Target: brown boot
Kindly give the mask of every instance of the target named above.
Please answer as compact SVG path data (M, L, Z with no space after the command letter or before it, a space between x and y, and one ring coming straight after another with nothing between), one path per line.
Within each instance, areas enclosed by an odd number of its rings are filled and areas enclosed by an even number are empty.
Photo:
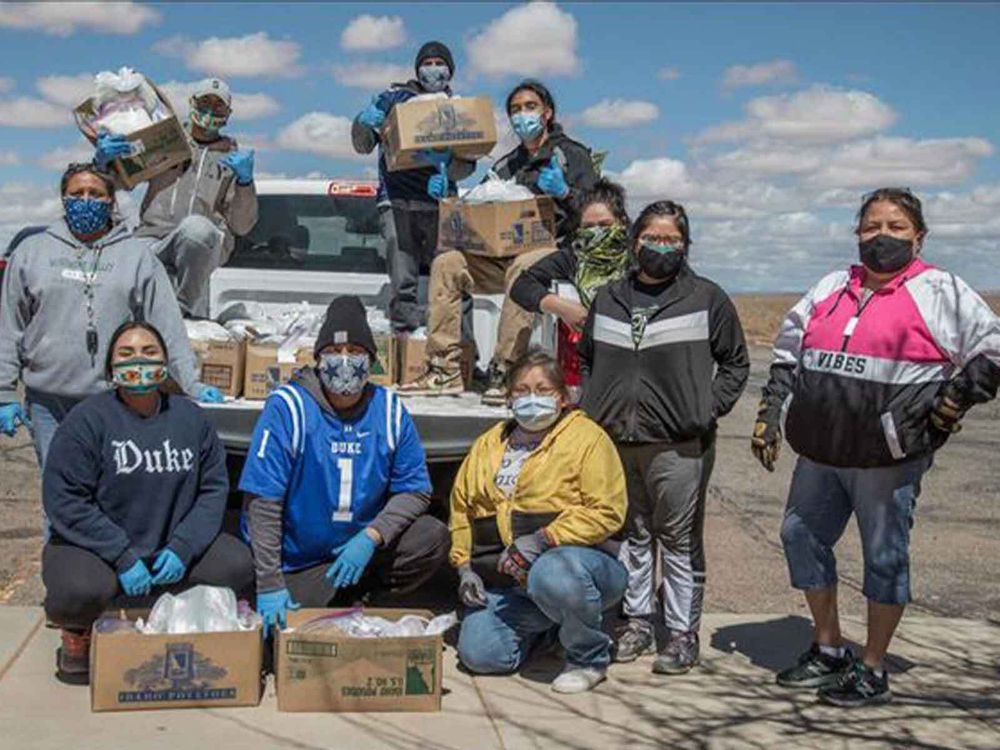
M89 660L91 637L89 632L65 629L61 630L62 644L57 650L57 668L56 677L62 682L74 685L88 685L90 680L89 667Z
M431 396L460 395L465 390L460 370L450 372L430 364L423 374L410 383L404 384L397 387L397 393L402 396Z

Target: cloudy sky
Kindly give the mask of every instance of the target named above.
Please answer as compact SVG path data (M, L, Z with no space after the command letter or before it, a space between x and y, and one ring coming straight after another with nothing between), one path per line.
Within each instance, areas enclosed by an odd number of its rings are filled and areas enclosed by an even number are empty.
M452 46L458 65L456 88L461 94L487 94L497 103L521 76L539 76L555 91L560 117L573 137L609 154L604 168L627 187L633 211L656 198L683 201L692 219L694 265L732 291L798 290L857 256L850 228L861 193L887 183L909 186L924 199L931 230L926 257L962 275L980 289L1000 289L1000 102L996 74L1000 66L1000 4L634 4L620 3L274 4L0 3L0 41L6 62L0 73L0 242L26 223L45 222L58 211L56 184L60 168L89 154L69 115L97 71L129 64L162 85L183 110L191 82L210 74L226 77L235 91L235 112L230 128L245 147L256 147L258 176L361 176L372 173L373 161L353 155L348 136L350 119L384 83L410 76L415 48L436 37Z

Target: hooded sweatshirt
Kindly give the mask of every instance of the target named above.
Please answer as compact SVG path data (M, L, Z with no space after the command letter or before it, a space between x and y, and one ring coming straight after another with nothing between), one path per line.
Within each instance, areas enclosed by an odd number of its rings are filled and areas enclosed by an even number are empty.
M225 136L207 144L202 144L189 137L194 158L151 179L141 207L141 225L137 231L138 236L162 239L175 229L183 219L193 215L204 216L225 233L225 249L227 258L235 244L234 236L247 235L257 222L258 206L254 183L244 186L237 184L232 171L220 163L229 153L239 150L236 141Z
M61 219L43 232L26 238L13 254L5 276L0 309L0 403L16 401L19 377L30 390L79 399L108 389L104 371L107 349L112 334L126 320L144 320L160 330L170 354L169 372L188 395L198 396L203 386L199 383L197 365L171 284L161 263L154 257L147 242L137 238L122 224L89 246L78 241ZM92 357L87 348L88 315L86 311L85 280L94 269L94 322L98 337L98 349Z

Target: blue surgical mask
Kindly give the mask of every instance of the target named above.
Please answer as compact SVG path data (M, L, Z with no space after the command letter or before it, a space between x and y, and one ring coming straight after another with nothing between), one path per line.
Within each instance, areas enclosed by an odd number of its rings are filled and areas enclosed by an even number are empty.
M539 137L542 133L544 129L541 112L520 112L510 116L512 128L514 132L519 138L523 142L531 141Z
M318 370L318 375L324 387L329 391L338 395L351 396L361 393L369 379L371 362L368 354L338 354L321 354Z
M518 424L524 429L531 432L538 432L549 428L556 422L560 415L560 408L555 396L543 396L531 394L514 399L511 406L514 417Z
M88 198L63 197L63 203L66 223L74 234L81 236L92 235L107 227L110 222L112 205L110 201Z
M433 64L428 64L419 66L417 73L419 81L425 90L432 93L437 93L443 91L447 86L451 78L451 74L447 65Z

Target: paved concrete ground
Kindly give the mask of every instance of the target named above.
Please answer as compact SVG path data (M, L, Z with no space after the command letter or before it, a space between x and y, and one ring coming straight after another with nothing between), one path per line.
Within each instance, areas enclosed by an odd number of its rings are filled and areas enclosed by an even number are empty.
M921 616L907 617L893 650L893 705L850 712L818 705L811 693L788 692L773 685L773 673L809 641L809 623L795 616L709 615L704 622L705 656L702 668L683 678L653 676L648 657L634 664L613 666L610 679L590 695L558 696L547 685L560 666L552 657L530 664L518 677L472 677L457 670L453 649L446 651L444 684L447 691L441 714L280 714L270 682L260 707L91 714L87 689L60 685L52 676L57 633L44 628L39 607L9 607L0 609L0 747L63 750L67 747L164 750L210 746L215 750L252 750L259 748L366 750L564 749L675 748L1000 748L1000 699L997 680L1000 661L1000 628L984 622ZM860 622L847 620L848 634L861 635Z

